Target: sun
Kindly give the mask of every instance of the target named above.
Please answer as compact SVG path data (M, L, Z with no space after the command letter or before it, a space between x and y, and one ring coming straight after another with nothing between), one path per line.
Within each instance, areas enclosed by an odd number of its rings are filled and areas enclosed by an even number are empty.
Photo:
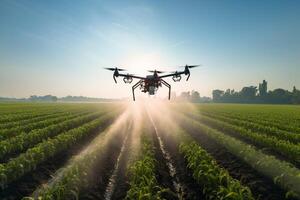
M146 75L148 70L158 69L161 70L165 70L166 63L165 60L162 55L158 52L150 52L146 53L140 52L136 52L128 55L122 59L120 63L122 63L121 66L125 68L130 72L141 75Z

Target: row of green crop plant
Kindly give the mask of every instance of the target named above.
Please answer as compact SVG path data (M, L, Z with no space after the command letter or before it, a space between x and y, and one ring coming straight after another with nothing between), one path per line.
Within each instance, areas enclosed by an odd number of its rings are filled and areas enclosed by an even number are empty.
M275 185L276 184L286 191L286 198L296 198L300 199L300 175L300 170L289 163L278 159L273 156L265 154L254 147L224 133L208 126L201 122L190 117L183 115L177 115L178 123L183 126L193 130L197 132L197 134L204 134L224 147L231 153L243 161L249 164L253 168L263 175L274 181Z
M185 111L182 111L185 113L189 115L195 116L199 117L197 119L219 129L219 130L224 131L233 135L237 137L245 139L249 142L259 145L263 147L266 147L270 149L278 154L283 155L289 159L293 163L299 163L300 153L299 148L300 150L299 144L295 144L285 140L281 140L273 136L265 135L262 134L257 132L252 131L242 127L233 125L222 121L210 118L200 114L200 116L198 111L194 109L193 110L189 110L189 114ZM182 107L178 108L182 110Z
M247 119L247 115L242 118L237 117L235 114L238 114L237 111L231 111L229 110L226 112L231 114L222 114L222 112L215 109L220 107L220 105L212 106L214 105L206 106L199 106L198 110L194 108L192 109L184 109L186 108L185 104L180 106L174 106L174 109L181 111L179 112L190 113L200 113L201 115L205 115L212 118L216 118L234 125L240 126L253 131L254 132L258 132L261 134L265 134L276 137L279 139L283 140L287 140L291 142L292 143L298 144L300 140L300 135L296 134L293 134L296 132L291 132L284 129L277 128L280 126L273 126L272 124L268 123L263 123L262 125L262 119L261 121L258 114L257 118L255 120L251 120ZM230 108L233 106L229 106Z
M293 133L300 133L300 128L299 124L300 120L295 119L295 117L292 113L288 116L283 116L282 115L281 120L275 120L273 117L272 113L266 113L265 115L259 114L252 114L252 115L246 112L245 113L233 112L225 112L214 110L207 110L207 112L212 113L216 115L219 115L232 118L232 119L236 119L254 123L259 124L263 126L269 126L274 127L278 129L287 131ZM199 111L201 112L205 112L205 108L203 111L200 107Z
M55 107L48 107L46 106L42 108L37 108L29 111L25 111L22 109L21 109L17 112L10 111L9 113L3 114L0 115L0 124L1 124L18 121L18 120L22 120L32 118L43 115L50 112L56 112L58 111L67 109L68 107L57 106Z
M8 134L17 131L22 131L26 132L30 131L34 129L39 129L37 128L43 127L43 124L48 121L51 120L57 119L57 118L66 116L67 117L70 115L80 113L86 113L93 112L93 110L82 109L78 109L73 111L69 111L57 112L51 115L48 115L48 117L44 117L48 114L46 113L43 115L45 116L39 116L38 119L41 118L41 120L35 121L35 118L34 118L32 123L29 123L31 119L27 119L23 125L22 121L24 120L16 122L13 125L13 127L9 128L0 129L2 135L3 134ZM5 124L1 125L4 126L5 126ZM28 120L28 123L25 123L27 122Z
M80 111L82 112L74 113L60 113L55 117L47 119L45 119L41 121L30 123L23 126L17 126L12 128L4 129L0 130L0 140L3 140L11 138L19 135L23 133L28 133L31 131L42 129L54 124L67 120L89 113L90 112L84 111Z
M21 120L9 122L7 123L0 124L0 130L2 129L6 129L18 126L23 126L29 123L32 123L44 120L48 118L50 119L52 117L58 116L62 113L66 113L64 112L66 111L59 111L55 112L49 112L39 115L35 117ZM65 112L67 113L69 113L69 112Z
M75 144L79 142L84 138L94 132L99 130L100 127L105 126L117 115L119 111L115 112L112 112L85 124L77 128L72 129L57 136L53 138L48 139L40 143L34 147L29 149L24 153L21 154L17 157L12 159L8 162L4 164L0 164L0 185L2 189L7 187L8 184L21 178L26 174L35 170L38 166L49 158L57 155L62 152L67 150ZM82 165L86 165L89 163L82 162Z
M287 123L288 125L293 124L297 124L296 122L300 123L299 122L300 118L300 110L299 106L295 106L275 105L261 105L229 104L231 105L225 104L212 104L209 106L203 104L198 106L201 110L221 113L225 113L237 115L243 115L247 114L247 116L252 117L258 117L266 121L270 120L272 122L283 123Z
M273 136L261 134L262 133L254 132L252 131L239 126L233 125L230 124L225 122L201 115L197 118L202 122L223 132L228 133L240 139L244 139L244 140L259 146L268 148L274 152L283 156L289 160L293 163L300 164L300 145L295 144L285 140L281 140Z
M300 142L300 134L295 134L282 130L279 129L275 127L261 125L257 123L245 121L239 119L235 119L230 117L205 112L201 112L201 114L211 118L220 120L228 123L234 125L239 126L244 128L249 129L252 131L271 136L273 136L279 139L283 140L287 140L291 142L292 143L299 144Z
M156 164L157 162L154 157L154 150L153 144L149 137L144 132L141 139L141 148L139 158L129 166L129 172L130 178L129 182L130 188L127 192L126 199L131 200L142 199L146 200L159 199L164 199L163 196L164 193L168 193L170 190L166 188L160 186L156 177Z
M76 113L84 111L89 111L89 109L76 108L76 107L72 109L69 109L71 108L56 110L50 110L47 112L43 112L39 113L42 114L31 118L27 118L22 120L18 120L6 123L0 124L0 130L3 129L13 128L14 127L25 126L32 123L39 122L44 120L53 118L58 117L62 115L62 113L69 114ZM91 112L94 110L90 109Z
M165 131L164 135L168 135L167 139L171 140L170 136L174 139L175 143L178 147L177 152L183 155L186 160L187 166L192 173L195 180L199 185L205 199L246 199L254 199L250 189L248 187L244 186L237 180L231 177L227 171L223 168L217 164L216 160L211 156L186 132L179 126L177 122L173 119L166 124L172 124L171 127L165 127L162 122L160 125L160 129ZM170 128L173 131L169 132Z
M180 151L184 156L187 161L187 167L191 169L193 173L193 177L202 187L203 194L205 195L206 199L213 200L217 199L240 200L255 200L249 188L245 186L241 185L240 181L232 178L226 170L218 166L215 160L203 149L195 142L191 141L192 142L182 142L180 145Z
M120 131L121 124L116 131L113 127L114 125L111 126L104 131L89 145L85 151L70 162L70 164L60 171L57 179L53 180L50 184L43 187L37 189L32 196L24 199L31 199L50 200L54 199L58 200L69 199L79 199L82 192L87 190L91 187L94 187L95 182L90 180L95 172L92 170L97 168L96 165L104 161L103 156L113 149L110 149L110 144L119 141L121 142L124 138L126 134L129 134L128 129L126 129L130 127L128 119L125 119L124 122L121 122L123 128Z
M52 110L56 110L72 108L77 107L92 107L90 103L73 104L71 103L23 103L25 104L19 103L16 104L12 103L5 103L0 102L0 114L8 115L15 114L30 113L46 111Z
M72 110L76 109L80 110L80 109L89 111L102 109L106 107L111 107L118 106L122 105L117 103L101 104L43 104L35 103L37 104L32 104L33 109L29 111L24 111L22 108L16 113L12 110L7 114L0 115L0 124L19 121L19 120L23 120L32 118L44 115L50 112L58 112L62 110Z
M108 111L97 111L99 112L89 114L73 116L66 120L59 123L51 123L51 125L43 129L34 130L28 133L23 133L16 136L0 142L0 160L2 160L9 157L9 155L19 153L29 148L30 148L46 139L53 137L63 132L80 126L83 124L93 120L105 114Z
M291 113L291 116L287 118L287 117L282 116L282 120L281 121L277 120L274 120L271 113L264 117L265 116L257 115L250 115L246 113L242 114L233 113L231 114L224 113L226 114L224 114L216 112L216 114L223 115L229 117L246 121L250 122L257 123L264 126L270 126L278 128L278 129L287 131L293 133L300 133L299 121L291 123L291 121L295 121L297 119L293 119L293 115Z
M2 115L11 114L30 113L36 111L40 111L45 110L52 109L56 107L60 107L60 108L64 107L64 106L57 104L58 105L52 104L47 104L25 103L24 104L20 103L4 103L0 102L0 114Z
M34 111L35 112L27 113L28 112L13 114L8 114L0 116L0 124L4 124L14 122L21 120L29 119L32 118L42 116L47 113L51 111ZM54 110L50 110L52 111Z
M253 120L259 119L259 122L266 123L266 124L283 125L288 127L291 126L299 127L300 117L300 110L297 106L289 107L277 105L275 106L265 105L261 105L227 104L217 104L205 105L196 105L195 109L198 109L201 113L201 111L219 114L222 115L227 115L236 117L238 116L247 119L255 119Z

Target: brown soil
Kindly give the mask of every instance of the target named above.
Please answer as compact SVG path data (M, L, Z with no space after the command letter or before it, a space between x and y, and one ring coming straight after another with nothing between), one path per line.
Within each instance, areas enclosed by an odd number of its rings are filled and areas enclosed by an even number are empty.
M202 192L202 189L195 181L192 176L192 172L187 168L187 164L183 156L179 152L178 143L174 139L174 138L169 136L169 133L165 133L158 125L157 130L157 134L154 129L152 132L156 153L156 159L158 163L158 179L161 185L167 188L171 188L171 193L163 197L167 199L178 199L178 196L173 184L172 179L176 179L176 181L180 183L182 187L180 188L179 196L183 199L193 200L204 199ZM164 157L160 147L157 135L161 138L165 149L169 154L171 158L172 163L176 170L176 173L173 178L169 175L169 170L166 164L167 160ZM155 124L160 124L159 122Z
M89 182L91 186L82 192L79 199L104 199L105 191L117 161L117 159L120 154L123 142L127 134L129 134L125 144L125 148L120 158L119 167L116 176L116 181L115 188L112 193L111 199L123 199L126 195L128 188L128 178L126 175L126 169L130 147L131 137L131 125L128 129L124 129L115 137L110 140L108 145L107 145L106 149L103 153L104 156L97 162L92 170L94 172L90 178Z

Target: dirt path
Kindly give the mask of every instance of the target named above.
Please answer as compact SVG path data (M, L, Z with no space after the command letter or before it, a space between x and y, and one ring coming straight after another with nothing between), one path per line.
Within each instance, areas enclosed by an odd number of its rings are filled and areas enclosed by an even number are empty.
M130 145L132 129L132 123L128 127L120 131L116 137L112 138L103 153L103 157L98 161L93 169L93 176L90 181L93 186L82 192L80 199L103 199L107 200L114 199L119 199L125 197L128 186L127 184L123 185L121 182L125 181L127 178L125 172L126 172L127 160ZM116 190L118 192L116 195Z
M139 140L136 139L140 137L140 126L139 122L140 118L139 113L135 113L135 116L132 112L126 119L127 123L124 124L125 127L121 126L117 128L116 134L111 137L109 141L105 151L102 153L103 157L98 161L93 169L93 178L90 180L92 187L80 193L82 194L79 199L103 199L107 200L116 199L124 199L129 188L129 178L127 172L128 166L131 158L134 157L135 151L135 147L139 146Z
M114 169L110 177L107 185L105 190L104 197L105 200L116 199L120 199L125 197L128 186L126 181L127 178L125 174L126 170L129 147L130 143L128 138L130 137L131 133L129 133L124 140L120 153L117 159L115 164ZM120 187L122 183L126 183L124 184L125 187L123 191L119 189L124 187ZM118 188L118 192L114 192L117 190Z
M149 118L154 129L154 133L156 146L157 150L159 146L160 157L158 161L161 163L165 163L167 170L169 178L170 176L170 181L172 181L173 189L174 194L176 194L177 199L187 199L191 200L196 199L204 199L201 191L201 187L195 182L192 176L192 172L187 169L185 160L182 155L179 154L178 142L171 136L169 132L160 126L163 119L156 115L148 111ZM170 120L168 123L170 124Z

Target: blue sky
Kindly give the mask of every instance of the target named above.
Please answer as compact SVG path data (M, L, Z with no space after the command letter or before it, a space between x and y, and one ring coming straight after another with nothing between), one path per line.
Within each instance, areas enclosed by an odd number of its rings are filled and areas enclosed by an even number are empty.
M269 83L269 88L274 89L279 87L291 90L294 85L300 88L300 14L300 1L294 1L189 1L98 1L94 0L78 1L64 0L60 1L32 0L0 0L0 96L19 97L26 97L33 94L42 95L51 94L59 96L72 95L82 95L96 97L123 97L131 95L130 85L123 84L121 78L116 86L113 81L111 73L101 68L120 66L128 69L134 73L145 75L147 69L177 70L176 66L188 64L203 64L203 67L193 70L189 82L172 83L173 89L179 92L186 90L198 90L202 96L210 96L212 89L225 89L229 88L239 90L244 86L256 85L265 78ZM160 95L166 95L166 90L159 91Z

